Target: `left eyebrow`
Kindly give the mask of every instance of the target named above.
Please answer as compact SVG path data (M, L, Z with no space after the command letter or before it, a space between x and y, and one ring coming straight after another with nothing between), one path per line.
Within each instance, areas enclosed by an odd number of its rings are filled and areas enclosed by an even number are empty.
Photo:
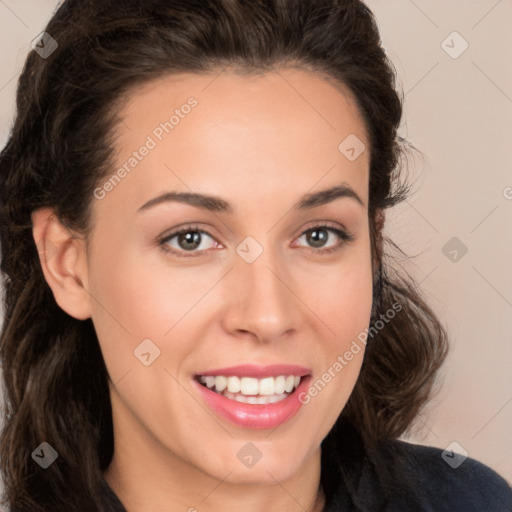
M167 192L148 201L137 210L142 211L166 202L178 202L187 204L191 206L205 209L214 212L229 213L233 213L233 208L228 202L221 198L214 196L196 193L176 192ZM310 209L333 202L336 199L344 197L353 199L363 207L365 206L363 202L356 192L345 184L305 195L294 205L294 209L305 210Z
M308 194L302 197L299 202L294 205L295 208L301 210L314 208L331 202L342 197L352 198L362 206L365 207L364 203L358 195L352 188L345 184L333 187L328 189L313 193Z

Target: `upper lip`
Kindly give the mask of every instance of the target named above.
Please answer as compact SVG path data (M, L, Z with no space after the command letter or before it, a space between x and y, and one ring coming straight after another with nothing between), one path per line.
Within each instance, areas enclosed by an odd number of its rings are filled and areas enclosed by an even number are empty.
M220 375L225 376L234 376L260 378L271 377L276 377L282 375L292 375L301 377L310 374L311 370L304 366L284 364L276 364L264 366L246 364L203 371L195 375L198 376L216 376Z

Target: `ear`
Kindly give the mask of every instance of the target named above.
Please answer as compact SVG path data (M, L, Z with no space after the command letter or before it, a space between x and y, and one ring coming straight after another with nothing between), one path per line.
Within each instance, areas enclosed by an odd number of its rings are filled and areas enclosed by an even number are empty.
M44 276L53 293L55 299L60 308L73 317L80 320L84 320L91 317L90 298L87 283L87 260L84 240L79 237L61 223L53 209L49 208L42 208L32 213L33 236L38 250L41 265Z

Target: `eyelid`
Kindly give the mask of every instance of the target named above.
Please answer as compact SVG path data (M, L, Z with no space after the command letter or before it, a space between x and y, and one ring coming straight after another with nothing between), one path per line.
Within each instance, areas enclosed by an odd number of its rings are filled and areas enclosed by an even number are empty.
M307 232L316 228L319 229L324 228L328 228L336 232L342 232L348 238L352 238L352 236L346 228L342 225L331 221L326 221L312 221L308 223L303 227L301 229L296 237L297 238L303 235Z

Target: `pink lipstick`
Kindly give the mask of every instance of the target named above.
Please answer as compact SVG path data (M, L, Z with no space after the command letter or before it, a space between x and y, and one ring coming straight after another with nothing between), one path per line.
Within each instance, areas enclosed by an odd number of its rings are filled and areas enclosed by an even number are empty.
M307 390L311 376L311 370L303 366L279 364L266 366L248 365L242 365L226 368L206 370L196 375L194 381L203 400L214 413L241 427L262 429L273 428L289 420L297 414L303 404L297 399L301 392Z

